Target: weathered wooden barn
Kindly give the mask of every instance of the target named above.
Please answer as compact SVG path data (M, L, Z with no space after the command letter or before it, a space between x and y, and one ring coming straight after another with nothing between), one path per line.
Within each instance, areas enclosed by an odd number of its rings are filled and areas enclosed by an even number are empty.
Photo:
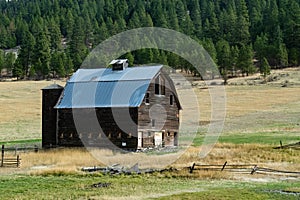
M68 147L84 146L111 148L114 147L133 150L150 147L165 146L178 146L179 114L181 106L173 83L169 76L165 73L162 66L127 67L127 60L113 60L111 68L87 69L79 69L67 82L65 87L54 85L47 87L43 89L42 143L43 147L69 146Z

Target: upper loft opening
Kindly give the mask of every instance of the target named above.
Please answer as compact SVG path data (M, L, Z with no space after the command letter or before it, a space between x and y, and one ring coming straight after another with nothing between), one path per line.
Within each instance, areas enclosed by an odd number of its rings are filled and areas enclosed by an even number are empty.
M112 71L120 71L125 70L128 66L128 59L117 59L112 61L111 60L110 65L112 65Z

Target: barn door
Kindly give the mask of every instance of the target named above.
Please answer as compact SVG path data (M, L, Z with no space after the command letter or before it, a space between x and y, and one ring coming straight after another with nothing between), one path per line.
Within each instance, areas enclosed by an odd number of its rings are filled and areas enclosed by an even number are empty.
M162 146L162 140L163 142L162 137L162 132L155 132L154 138L154 142L155 146Z
M137 148L140 149L142 148L142 137L143 133L142 132L138 132L138 144Z

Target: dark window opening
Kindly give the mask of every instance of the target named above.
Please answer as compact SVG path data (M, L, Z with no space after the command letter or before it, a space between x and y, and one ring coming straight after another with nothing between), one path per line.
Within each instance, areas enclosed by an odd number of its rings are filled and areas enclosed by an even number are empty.
M149 100L150 94L148 91L145 96L145 103L148 104L150 103L150 98Z
M151 119L152 128L153 127L155 127L155 119Z
M173 100L173 95L170 95L170 105L173 105L173 102L174 98Z
M155 94L158 95L165 95L165 80L159 76L158 75L155 79Z
M159 95L159 75L155 80L155 94L158 95Z

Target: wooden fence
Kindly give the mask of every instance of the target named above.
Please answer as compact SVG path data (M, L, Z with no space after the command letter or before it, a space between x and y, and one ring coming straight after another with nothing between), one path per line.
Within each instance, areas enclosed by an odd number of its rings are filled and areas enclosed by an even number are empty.
M1 160L0 167L20 167L21 161L20 156L18 155L15 157L5 157L5 147L6 146L2 145L1 154Z
M255 171L257 167L257 165L253 164L228 164L227 161L222 165L204 165L193 163L193 164L190 168L190 173L193 173L194 170L198 170L215 171L225 171L236 172L245 173L249 173L253 174Z
M298 177L300 176L300 172L294 171L290 171L271 169L272 168L259 167L255 164L228 164L227 161L222 165L204 165L193 163L194 164L190 167L189 168L191 173L196 170L216 171L226 171L240 173L248 173L252 174L256 173L263 174L270 174L283 175L287 175L291 176Z

